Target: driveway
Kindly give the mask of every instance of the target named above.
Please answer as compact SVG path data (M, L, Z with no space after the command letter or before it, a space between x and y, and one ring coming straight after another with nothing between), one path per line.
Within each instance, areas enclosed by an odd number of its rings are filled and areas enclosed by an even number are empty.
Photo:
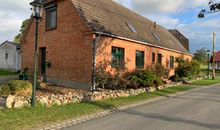
M1 85L11 80L19 79L18 78L18 76L16 75L12 76L0 76L0 85Z
M220 130L220 85L214 85L211 87L207 87L200 89L196 89L180 95L164 98L161 99L154 102L139 106L129 109L121 111L116 112L108 116L85 122L77 125L71 126L68 128L63 128L63 130Z

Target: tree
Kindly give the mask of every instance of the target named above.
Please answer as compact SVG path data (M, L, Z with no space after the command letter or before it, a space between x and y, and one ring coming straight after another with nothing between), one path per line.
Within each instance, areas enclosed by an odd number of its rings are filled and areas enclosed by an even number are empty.
M208 60L207 52L208 51L204 49L206 48L201 48L203 49L197 50L194 54L194 55L193 59L198 61L199 62L203 64L206 64Z
M215 3L211 0L209 2L209 10L208 11L204 9L202 9L198 15L199 18L204 18L205 16L205 14L219 12L220 10L220 2L216 3Z
M27 19L23 21L21 27L20 31L19 29L19 34L15 36L14 41L14 42L19 43L20 43L21 39L24 34L26 28L30 19Z

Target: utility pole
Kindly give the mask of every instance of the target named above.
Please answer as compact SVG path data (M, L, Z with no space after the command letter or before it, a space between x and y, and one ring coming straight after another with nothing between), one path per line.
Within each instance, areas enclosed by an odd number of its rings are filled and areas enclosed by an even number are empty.
M215 66L216 68L215 61L215 52L216 38L216 34L217 33L213 32L213 55L212 68L212 80L216 79L215 78Z

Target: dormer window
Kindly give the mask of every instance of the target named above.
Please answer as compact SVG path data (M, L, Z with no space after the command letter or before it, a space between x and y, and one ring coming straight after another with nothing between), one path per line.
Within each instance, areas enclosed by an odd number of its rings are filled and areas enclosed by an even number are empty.
M160 41L159 35L158 37L155 33L152 32L153 37L154 36L157 41Z
M127 22L126 23L127 25L131 31L131 32L136 33L137 33L137 32L133 25Z
M50 7L49 7L45 9L46 11L46 30L55 29L57 26L57 9L55 5Z

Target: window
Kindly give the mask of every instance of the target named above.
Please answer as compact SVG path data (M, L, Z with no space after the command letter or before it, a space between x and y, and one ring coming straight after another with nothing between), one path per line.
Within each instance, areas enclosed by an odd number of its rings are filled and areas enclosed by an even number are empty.
M127 24L129 28L133 33L137 33L136 29L133 27L135 26L133 26L129 23L127 23Z
M158 42L159 40L160 42L160 39L156 34L152 32L152 34Z
M144 52L142 51L136 51L136 67L139 68L144 68Z
M56 6L52 6L54 7L51 7L47 9L46 10L46 29L55 29L57 25L57 11Z
M158 63L161 64L162 64L162 54L158 54Z
M155 53L152 53L152 63L155 63Z
M172 56L170 56L170 68L173 69L174 67L174 57Z
M112 47L112 64L111 62L112 68L124 67L124 48L114 47Z
M5 53L5 60L8 60L8 53Z

